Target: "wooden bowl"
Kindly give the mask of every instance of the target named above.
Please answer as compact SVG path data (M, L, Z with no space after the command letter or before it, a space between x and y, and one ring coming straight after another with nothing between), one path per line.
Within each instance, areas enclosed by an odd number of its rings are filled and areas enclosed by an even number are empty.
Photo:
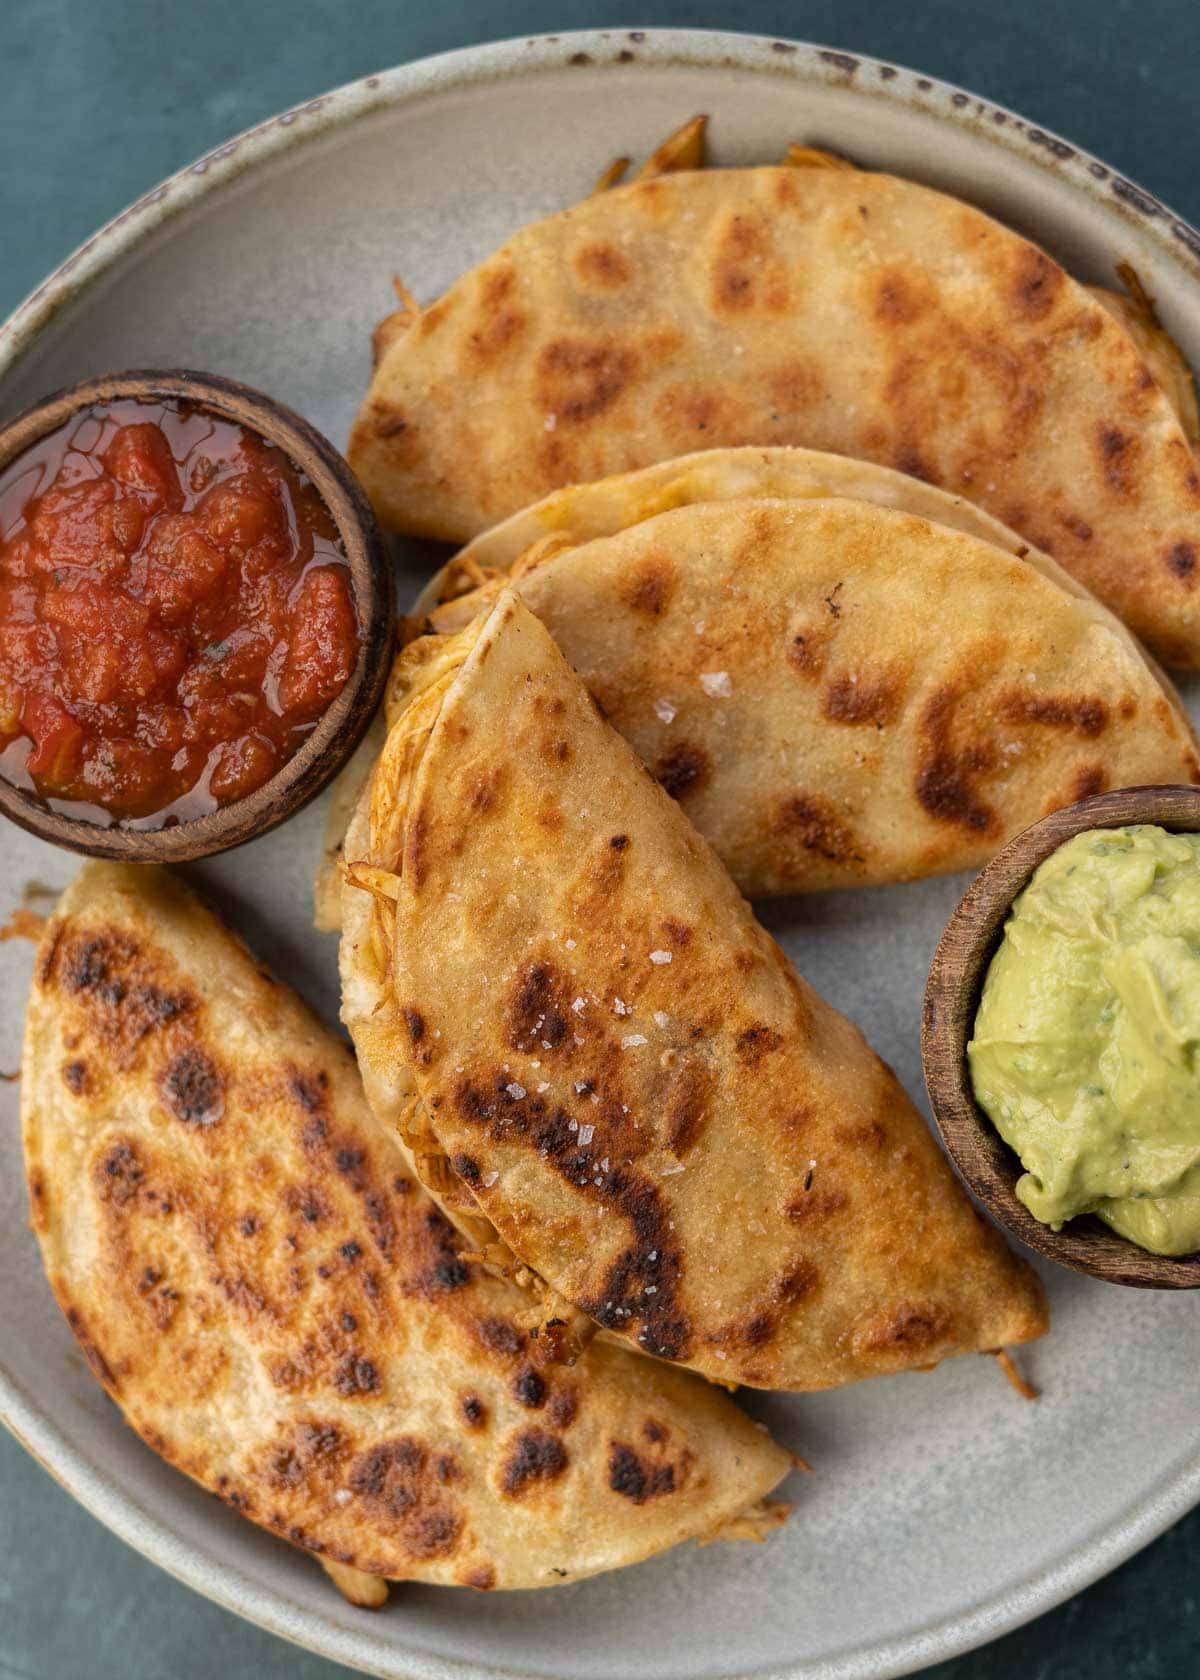
M210 813L154 830L101 825L53 811L32 794L0 777L0 813L41 838L70 850L123 861L176 862L220 852L270 831L296 812L327 784L354 751L381 699L393 653L394 592L390 565L367 498L348 466L326 438L301 417L269 397L222 376L181 370L141 370L96 377L54 394L0 427L0 473L32 446L85 408L128 399L184 401L255 432L280 448L315 487L336 525L346 556L361 634L358 658L348 681L296 752L259 789Z
M979 874L951 916L934 955L925 994L921 1035L924 1072L934 1118L945 1147L966 1184L995 1219L1030 1248L1067 1267L1112 1283L1149 1288L1200 1288L1200 1253L1174 1258L1149 1254L1090 1215L1072 1219L1058 1233L1035 1218L1014 1193L1022 1165L973 1098L966 1052L989 963L1000 942L1011 905L1038 866L1063 843L1086 830L1147 823L1169 830L1200 832L1200 786L1144 786L1110 792L1059 810L1017 835Z

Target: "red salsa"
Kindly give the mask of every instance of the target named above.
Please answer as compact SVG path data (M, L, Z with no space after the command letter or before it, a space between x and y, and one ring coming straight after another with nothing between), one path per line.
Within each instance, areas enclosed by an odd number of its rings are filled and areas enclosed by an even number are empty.
M0 476L0 774L70 815L149 828L202 815L254 791L295 752L353 671L360 640L348 567L333 520L313 486L279 449L235 423L183 402L127 400L87 409L25 453Z

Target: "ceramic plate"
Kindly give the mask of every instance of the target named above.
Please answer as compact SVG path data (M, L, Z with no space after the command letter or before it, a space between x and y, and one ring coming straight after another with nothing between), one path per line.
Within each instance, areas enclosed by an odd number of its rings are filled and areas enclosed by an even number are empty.
M750 1396L747 1407L815 1463L815 1476L795 1479L793 1520L765 1545L685 1549L629 1571L552 1592L500 1595L401 1587L376 1617L344 1605L310 1560L256 1530L153 1458L91 1380L43 1280L25 1220L13 1085L3 1085L0 1146L0 1404L11 1426L54 1475L119 1535L191 1585L270 1629L347 1664L409 1680L505 1675L614 1680L747 1676L816 1680L901 1674L990 1638L1052 1606L1132 1553L1200 1498L1200 1315L1193 1297L1124 1290L1049 1269L1054 1331L1023 1359L1044 1398L1025 1404L984 1357L815 1397ZM234 375L292 404L341 444L368 376L369 326L388 308L393 269L425 300L522 224L582 196L614 153L644 153L688 115L707 110L718 162L770 161L796 138L956 191L1038 238L1083 279L1110 281L1115 261L1132 261L1191 360L1200 366L1200 239L1147 194L1018 117L927 78L839 52L728 35L629 31L521 41L466 51L381 74L289 112L219 149L155 190L83 247L21 308L0 337L0 412L8 413L55 387L103 369L178 364ZM772 905L766 922L826 997L857 1020L918 1095L918 1012L929 956L964 882L946 880ZM308 883L323 814L319 804L271 836L194 871L253 944L332 1021L337 1009L334 939L310 931ZM3 834L0 917L35 883L63 885L76 863L9 827ZM30 951L18 941L0 946L0 1069L16 1066ZM431 561L415 549L402 558L401 594L414 594Z

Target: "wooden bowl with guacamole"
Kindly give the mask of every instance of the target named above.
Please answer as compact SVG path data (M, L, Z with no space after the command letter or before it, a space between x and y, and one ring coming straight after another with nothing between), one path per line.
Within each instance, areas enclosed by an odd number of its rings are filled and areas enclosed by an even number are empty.
M991 1215L1027 1246L1059 1263L1109 1282L1144 1288L1200 1288L1200 787L1152 786L1121 789L1057 811L1015 837L976 878L948 922L933 958L922 1011L922 1057L932 1111L944 1145L968 1187Z

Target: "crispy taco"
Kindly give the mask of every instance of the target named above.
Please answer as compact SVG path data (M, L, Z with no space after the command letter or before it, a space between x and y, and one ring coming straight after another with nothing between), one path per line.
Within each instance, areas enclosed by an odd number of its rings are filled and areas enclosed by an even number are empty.
M698 502L728 501L751 497L838 497L914 513L975 536L1013 554L1027 555L1029 544L969 502L901 473L850 458L796 447L746 448L705 450L633 472L559 490L479 536L445 564L423 589L406 624L411 635L419 628L447 629L464 625L479 609L482 598L466 599L484 585L500 586L517 568L528 569L538 543L538 555L616 533L666 510ZM340 868L347 826L360 792L383 744L387 723L380 713L335 784L327 812L321 856L314 881L314 920L318 929L337 929L341 918Z
M95 1375L149 1446L249 1518L315 1555L358 1602L380 1603L385 1578L502 1589L552 1585L638 1561L689 1537L758 1532L780 1514L762 1500L788 1470L790 1458L724 1396L688 1374L598 1343L570 1370L548 1366L518 1321L526 1296L465 1260L453 1229L410 1176L398 1145L372 1119L348 1050L176 881L158 870L90 864L67 892L45 933L29 1009L22 1078L24 1136L33 1222L52 1287Z
M634 1346L723 1382L813 1390L1039 1336L1047 1320L1038 1279L976 1214L900 1084L852 1026L797 977L703 840L602 717L539 620L508 591L488 614L454 637L421 639L401 660L406 696L347 838L343 947L344 1014L379 1118L396 1127L448 1212L480 1242L480 1216L551 1296Z
M1072 279L1039 247L958 199L890 175L811 166L821 154L797 152L790 167L672 170L605 191L525 229L424 309L409 302L378 339L382 354L351 435L349 456L383 521L395 529L462 542L559 486L624 472L704 446L802 444L894 466L972 500L1061 561L1171 663L1200 664L1200 476L1172 391L1190 392L1190 376L1176 359L1165 389L1160 340L1137 342L1113 308Z
M1200 781L1194 733L1174 690L1126 628L1055 563L973 510L958 530L927 516L956 513L945 494L870 465L799 451L740 450L707 454L556 494L471 544L426 591L427 626L448 634L468 623L508 584L538 614L609 720L686 811L749 896L906 880L980 865L1012 836L1051 810L1114 786ZM329 879L347 817L339 808L319 892L324 926L333 921ZM394 718L404 696L391 693L386 710ZM365 755L346 787L368 774ZM989 525L1007 545L981 539Z

